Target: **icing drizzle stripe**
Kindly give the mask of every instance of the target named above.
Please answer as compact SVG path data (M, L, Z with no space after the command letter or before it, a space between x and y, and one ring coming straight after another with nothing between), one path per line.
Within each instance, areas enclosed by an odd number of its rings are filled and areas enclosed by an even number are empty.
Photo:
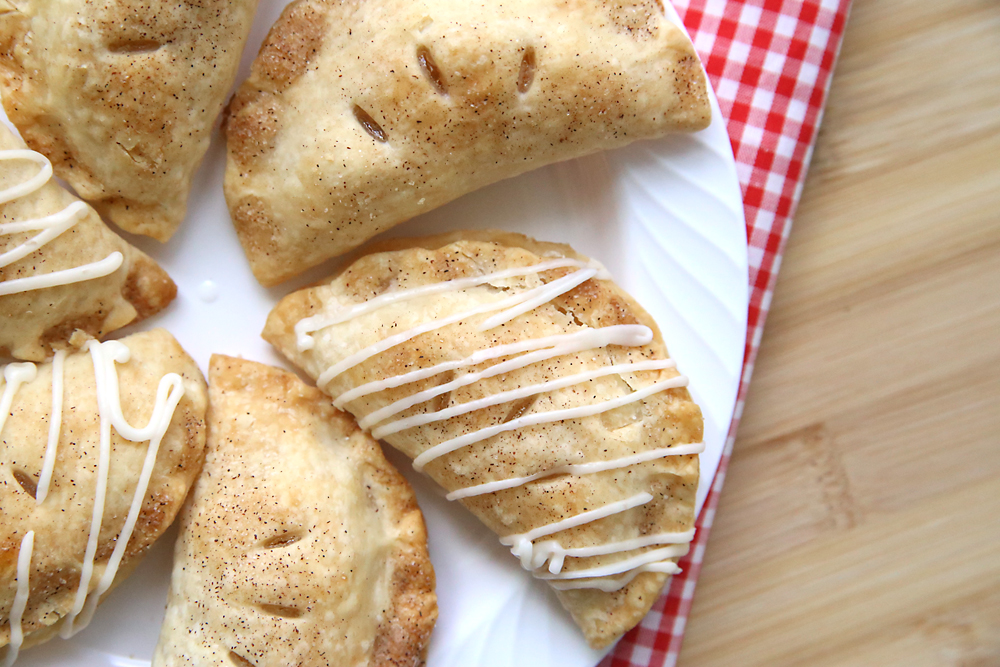
M547 295L546 302L582 283L597 273L595 269L581 269L581 270L535 288L527 290L496 302L485 304L426 323L386 338L347 357L322 373L317 380L317 386L324 386L341 374L377 355L412 339L422 334L437 330L477 315L501 310L501 316L540 296ZM581 274L589 276L581 281Z
M452 370L481 364L501 357L543 350L547 353L529 357L525 355L519 358L529 360L519 365L507 367L498 373L525 367L530 364L574 352L604 347L608 345L639 346L647 344L652 340L652 330L642 325L614 325L598 329L586 328L582 331L550 336L497 346L477 351L462 360L443 362L431 367L367 383L343 393L334 400L335 407L342 409L349 402L370 394L405 385ZM481 374L478 378L491 376Z
M595 404L531 414L500 424L489 427L439 443L426 450L414 459L413 467L420 472L427 464L443 455L501 433L519 429L523 427L592 416L642 400L654 394L673 388L685 387L688 379L684 376L678 376L673 378L650 385L627 395Z
M611 344L622 344L621 340L627 340L632 337L633 331L618 330L615 326L599 329L590 329L572 334L579 338L564 341L549 348L522 355L480 371L463 375L450 382L411 395L373 412L358 422L364 428L368 428L392 415L443 394L479 381L528 366L543 361L575 352L592 349L599 349ZM498 356L504 356L504 346L489 348ZM644 337L646 331L652 338L652 332L646 327L642 327L645 331L637 334Z
M29 591L30 564L33 552L34 540L34 531L29 531L22 539L19 549L16 574L16 591L9 616L10 630L10 640L7 653L4 662L4 667L11 667L17 658L23 641L22 618L28 601Z
M570 590L590 588L600 590L604 592L613 592L625 587L640 574L646 572L659 572L673 575L681 572L681 568L673 562L668 560L641 566L632 570L624 576L617 579L600 578L569 581L550 581L549 585L558 590Z
M385 293L371 300L344 308L331 316L318 315L302 319L295 326L297 344L301 350L313 349L314 341L310 334L339 323L347 321L394 303L439 293L470 288L496 281L538 273L549 270L569 267L584 268L588 265L566 257L531 266L514 268L489 274L436 283L415 288Z
M58 443L61 427L63 395L64 363L67 352L59 349L54 355L52 367L52 407L50 415L48 440L36 494L36 504L41 505L47 496L55 463Z
M645 504L653 499L653 495L645 491L622 500L615 501L596 509L583 512L571 517L535 528L525 533L509 535L500 539L501 544L512 547L512 552L524 562L527 557L530 564L530 551L531 543L539 538L554 534L575 527L614 515Z
M560 474L586 475L629 466L670 456L699 454L704 451L704 443L678 444L671 447L654 449L616 459L558 466L528 476L505 479L456 490L446 495L447 500L454 500L481 495L519 486L535 480Z
M59 212L36 219L0 224L0 236L40 230L39 234L0 255L0 269L33 253L74 226L88 210L87 204L76 200ZM109 275L122 265L124 258L121 252L115 251L101 260L58 271L0 282L0 296L81 282ZM52 165L46 157L39 153L26 149L0 150L0 161L15 160L28 160L40 166L39 172L22 183L0 190L0 206L37 191L47 183L53 174Z
M478 410L580 384L597 378L620 374L673 368L677 365L670 359L614 365L516 389L495 394L486 398L470 401L445 409L397 420L371 430L375 438L382 438L388 435L414 427L447 419Z

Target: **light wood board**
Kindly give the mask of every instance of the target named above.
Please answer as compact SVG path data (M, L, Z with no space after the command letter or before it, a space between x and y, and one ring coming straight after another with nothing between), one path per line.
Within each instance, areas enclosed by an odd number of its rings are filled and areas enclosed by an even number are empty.
M1000 665L1000 3L995 1L855 0L810 172L788 244L680 658L680 666L987 666Z

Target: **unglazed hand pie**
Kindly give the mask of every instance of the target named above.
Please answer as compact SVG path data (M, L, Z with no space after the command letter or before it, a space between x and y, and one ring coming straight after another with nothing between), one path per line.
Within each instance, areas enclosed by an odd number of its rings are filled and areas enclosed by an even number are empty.
M192 177L209 144L211 128L233 83L256 6L257 0L208 0L204 2L177 2L173 0L7 0L0 5L0 92L5 110L31 147L51 159L56 172L103 215L127 231L151 236L162 241L170 238L184 217Z
M362 257L326 283L290 294L272 311L263 335L366 428L404 453L495 532L534 576L548 582L595 648L609 644L645 616L692 539L703 421L647 312L612 282L601 266L563 246L498 232L465 233L393 242Z
M168 607L153 666L275 667L289 665L387 666L422 665L437 612L433 572L427 553L424 523L409 485L385 459L375 441L359 429L350 416L332 407L328 398L287 372L257 363L215 355L211 363L209 436L204 470L183 513Z
M233 221L257 279L270 286L355 247L381 231L488 184L547 164L675 131L694 131L708 126L710 111L704 74L691 43L681 29L666 20L659 0L594 1L516 0L501 2L371 0L360 3L302 0L287 8L263 45L252 72L231 103L227 127L228 155L225 190Z
M174 297L177 289L171 279L151 258L110 231L94 210L51 180L52 168L45 156L27 149L22 141L0 124L0 355L37 361L50 357L54 348L65 348L78 329L84 336L101 337L125 325L143 319L163 309Z
M85 627L102 596L129 571L171 523L201 466L204 452L207 398L202 373L169 333L159 329L104 343L88 342L86 350L73 354L58 351L50 364L14 363L4 367L0 391L0 634L0 647L6 646L8 665L20 649L50 639L58 632L66 637Z

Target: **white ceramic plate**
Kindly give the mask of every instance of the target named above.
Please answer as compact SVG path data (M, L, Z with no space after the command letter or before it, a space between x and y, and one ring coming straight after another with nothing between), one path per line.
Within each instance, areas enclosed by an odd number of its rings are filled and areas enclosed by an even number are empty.
M654 315L682 372L691 377L691 392L704 412L706 450L701 459L703 481L698 494L699 511L719 461L732 416L742 367L747 311L747 250L742 202L729 141L713 95L714 120L709 128L695 135L672 137L549 167L491 186L396 228L389 234L412 236L463 228L501 228L571 245L598 260ZM564 667L593 667L605 653L591 650L546 585L536 583L489 531L411 468L403 458L390 452L390 458L413 483L428 524L431 554L437 575L440 616L430 648L429 667L511 667L534 664ZM211 353L218 352L288 366L259 336L267 313L281 296L330 272L330 263L276 289L263 289L253 278L230 223L222 192L225 149L218 135L195 181L188 218L176 236L165 246L141 237L128 238L159 261L179 285L179 299L166 311L138 328L167 327L205 370ZM168 589L172 546L177 532L172 528L137 569L101 607L92 625L69 641L56 640L23 653L18 663L23 667L59 665L147 667L156 643ZM262 3L238 80L245 78L254 54L285 2Z

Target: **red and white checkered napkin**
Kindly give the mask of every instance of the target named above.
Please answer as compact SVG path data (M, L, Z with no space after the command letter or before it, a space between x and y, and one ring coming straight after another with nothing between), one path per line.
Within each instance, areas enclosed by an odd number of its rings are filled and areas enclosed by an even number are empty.
M674 0L714 87L727 124L743 195L749 243L750 300L744 369L732 427L712 488L697 524L697 532L690 554L679 562L684 572L673 577L668 589L640 625L627 634L599 667L673 667L677 660L686 623L754 363L793 214L800 195L826 99L830 78L843 34L850 0Z

